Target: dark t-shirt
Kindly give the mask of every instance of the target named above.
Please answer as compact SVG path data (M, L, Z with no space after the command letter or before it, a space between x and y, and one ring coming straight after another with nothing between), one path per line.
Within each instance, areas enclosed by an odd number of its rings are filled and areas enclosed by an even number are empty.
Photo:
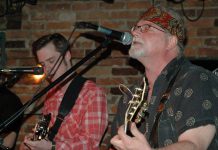
M152 95L149 106L148 111L149 115L145 119L146 121L139 126L139 130L149 139L150 139L153 126L157 112L156 111L161 99L163 95L166 91L168 87L171 80L176 76L176 80L173 84L169 94L169 97L166 103L163 111L158 122L157 133L157 142L158 147L163 147L171 144L177 142L180 134L189 129L198 127L203 125L212 124L216 126L218 130L218 78L209 71L198 66L191 64L184 56L173 59L163 70L155 82ZM117 127L123 124L125 111L128 104L128 99L124 96L123 100L121 100L118 106L118 111L114 121L112 125L112 134L116 134ZM209 148L207 148L211 150L218 149L218 139L217 132ZM176 75L177 71L178 72L177 77Z
M16 112L23 106L18 96L17 96L8 89L5 87L0 87L0 124L2 123L12 115ZM8 132L13 131L17 133L19 132L20 127L22 123L22 116L21 116L14 122L6 128L3 132Z

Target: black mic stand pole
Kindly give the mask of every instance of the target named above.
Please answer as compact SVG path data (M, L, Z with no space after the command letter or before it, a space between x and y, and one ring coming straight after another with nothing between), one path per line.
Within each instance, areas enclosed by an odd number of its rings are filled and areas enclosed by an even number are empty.
M75 71L78 68L88 60L92 57L96 55L100 50L106 48L111 42L111 40L109 39L107 39L101 43L97 48L93 50L88 54L81 60L73 66L67 71L62 75L55 80L55 81L50 84L37 94L29 101L25 103L21 109L6 120L0 125L0 132L2 132L7 126L11 124L17 115L21 115L26 109L27 108L39 98L43 96L45 94L52 88L63 80L73 72L75 73L73 73L70 77L74 77L78 74L73 71Z

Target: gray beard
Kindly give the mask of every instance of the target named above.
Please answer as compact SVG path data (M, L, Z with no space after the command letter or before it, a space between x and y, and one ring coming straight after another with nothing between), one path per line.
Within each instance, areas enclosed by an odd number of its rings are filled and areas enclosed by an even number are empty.
M130 50L129 51L129 56L132 58L136 59L140 57L144 56L144 50L140 49L137 50L133 47L135 46L131 46Z

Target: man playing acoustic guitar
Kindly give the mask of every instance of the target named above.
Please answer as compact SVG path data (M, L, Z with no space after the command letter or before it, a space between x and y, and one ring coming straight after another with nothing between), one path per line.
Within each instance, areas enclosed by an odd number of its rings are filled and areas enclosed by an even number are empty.
M115 135L111 140L112 145L119 150L150 150L154 149L163 150L214 150L218 149L218 136L217 132L218 120L218 80L216 76L209 71L201 67L191 64L183 54L185 34L183 21L177 12L171 9L158 6L153 6L145 12L137 23L132 29L133 41L129 52L129 56L141 62L145 68L145 75L148 85L148 93L129 96L124 96L124 99L120 101L117 114L112 127L113 135ZM139 108L135 113L139 112L144 103L148 105L140 123L133 119L125 118L125 109L128 104L134 106L129 113L127 110L127 117L131 115L134 109ZM128 122L133 122L130 127L131 136L125 133L124 128L124 117ZM139 101L144 99L147 100L138 108ZM141 95L145 96L141 99L137 97Z

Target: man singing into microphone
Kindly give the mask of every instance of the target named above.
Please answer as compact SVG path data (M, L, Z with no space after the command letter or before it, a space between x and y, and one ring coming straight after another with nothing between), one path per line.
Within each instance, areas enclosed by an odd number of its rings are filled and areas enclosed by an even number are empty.
M145 77L148 83L146 92L143 97L137 94L132 96L125 95L120 101L117 114L112 129L114 135L111 142L114 147L119 150L180 150L218 150L218 136L217 132L218 122L218 78L208 70L190 63L183 53L184 47L183 43L185 38L184 25L182 18L178 13L171 9L158 6L149 8L142 16L135 26L133 26L131 32L133 36L133 41L129 53L130 57L136 59L144 65L145 69ZM137 101L142 99L144 100L139 108L140 115L136 110L136 120L130 120L132 123L129 128L131 134L126 134L123 127L126 109L129 103L133 105L130 110L134 110L137 105ZM137 116L142 119L138 122ZM133 115L131 112L127 115Z
M66 91L71 90L71 84L75 79L67 79L62 82L48 92L47 95L42 112L45 115L51 113L51 119L49 125L50 129L52 128L58 118L62 120L60 127L55 135L54 134L49 132L47 137L45 139L34 141L33 139L33 134L26 136L22 145L20 149L43 150L49 150L53 149L62 150L95 150L99 149L99 145L103 134L107 126L107 105L106 95L103 89L97 86L93 81L87 80L81 86L80 92L70 91L70 93L78 94L78 96L68 115L64 119L57 116L62 101L67 100L67 105L73 100L71 96L67 95L67 99L65 97ZM72 67L71 58L71 53L69 49L69 42L60 34L56 33L43 36L33 43L33 53L37 58L38 62L43 66L47 79L50 83L54 81ZM51 135L55 137L51 140Z

